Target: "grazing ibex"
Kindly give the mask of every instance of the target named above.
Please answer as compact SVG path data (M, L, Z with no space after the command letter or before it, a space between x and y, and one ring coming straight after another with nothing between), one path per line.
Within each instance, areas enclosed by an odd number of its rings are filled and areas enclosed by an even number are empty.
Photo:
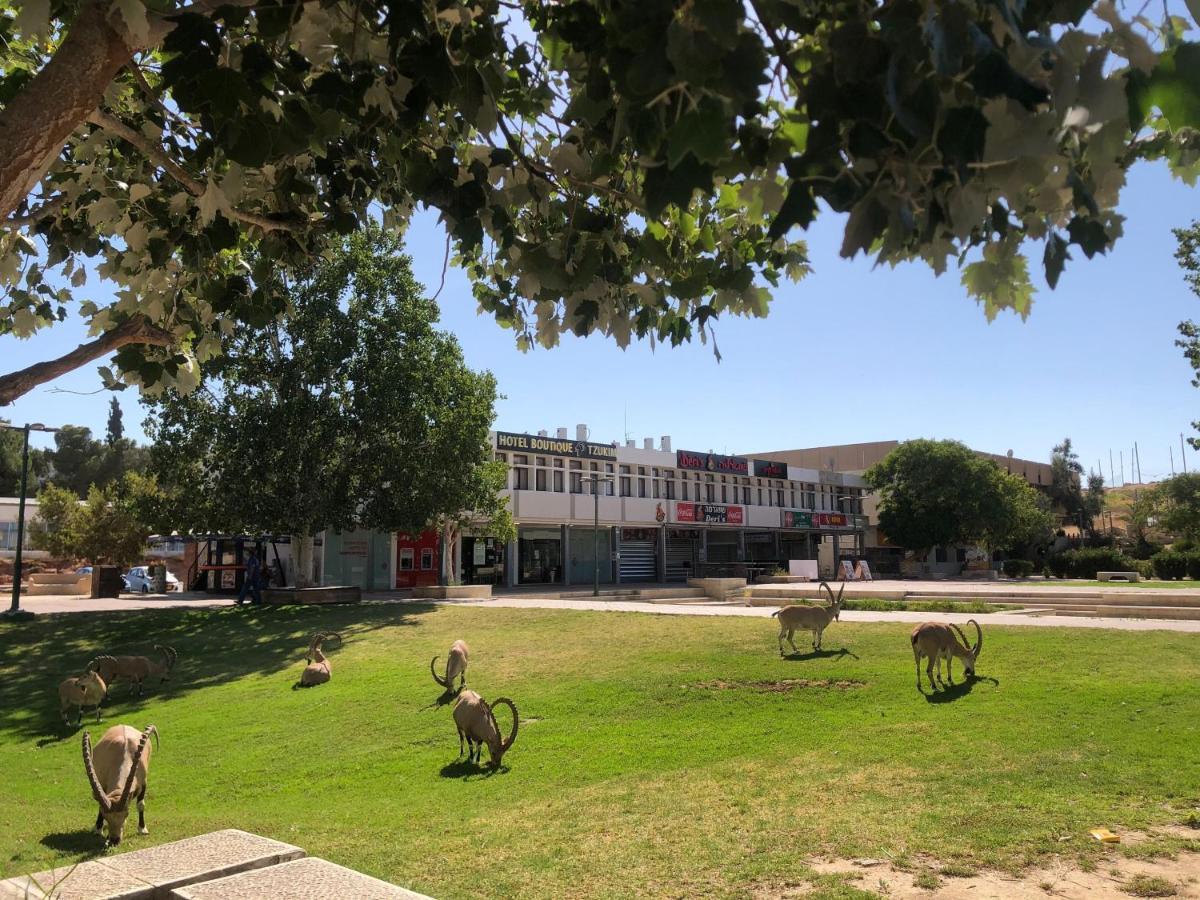
M844 581L835 599L830 587L824 580L819 584L828 594L830 603L828 607L819 607L796 605L784 607L771 614L777 616L780 624L779 643L780 656L784 655L783 641L786 637L794 652L798 652L792 636L796 630L807 630L813 633L813 650L820 650L823 630L834 620L839 620L843 593L845 586Z
M971 647L964 633L956 624L925 623L916 627L910 636L915 660L917 687L921 691L920 666L921 658L928 658L927 673L932 690L937 690L934 674L936 667L940 681L941 660L946 660L946 672L948 683L952 685L952 662L954 657L962 658L966 677L974 677L975 665L982 647L982 632L980 626L973 618L967 623L974 625L977 633L977 644Z
M453 709L453 716L460 740L460 758L463 752L463 742L465 737L468 750L468 759L479 763L483 743L488 745L491 766L496 769L501 763L502 757L512 746L517 735L519 724L518 711L512 701L506 698L498 698L489 705L477 692L466 690L460 693ZM512 731L507 739L503 739L492 708L501 704L508 705L513 715Z
M108 826L108 845L120 845L130 799L136 798L138 810L138 834L149 834L145 822L145 798L151 751L148 741L152 734L158 739L157 729L151 724L142 732L130 726L116 725L107 730L93 750L88 732L83 735L83 761L93 794L100 807L95 826L96 833L101 833L104 823Z
M342 639L338 633L316 633L311 640L307 656L308 666L303 670L299 684L303 687L310 687L328 682L331 677L331 665L329 661L324 655L321 648L324 641L330 639L336 639L340 645Z
M469 648L463 640L456 640L450 649L447 660L444 679L439 677L435 668L436 661L439 657L435 656L431 661L430 667L432 676L437 683L448 691L453 690L453 681L457 678L461 679L459 689L465 686L465 675L469 658Z
M130 693L136 688L139 697L143 695L143 682L147 677L160 676L160 683L167 680L176 663L177 655L175 650L169 646L155 645L155 649L164 657L161 663L144 656L120 656L102 655L95 658L88 666L88 670L97 672L105 683L110 686L119 679L129 680L131 684Z
M59 686L60 709L64 724L69 724L69 709L73 706L77 707L77 724L81 724L84 706L95 707L96 721L99 722L101 717L101 702L107 694L106 683L96 671L89 671L83 675L66 679Z

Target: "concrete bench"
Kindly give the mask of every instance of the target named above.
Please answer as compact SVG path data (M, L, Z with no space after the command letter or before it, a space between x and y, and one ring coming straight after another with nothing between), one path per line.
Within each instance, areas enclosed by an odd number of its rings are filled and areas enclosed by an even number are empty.
M278 900L326 900L330 898L353 898L357 900L431 900L424 896L319 858L309 857L286 863L180 888L170 894L170 900Z
M1138 572L1130 571L1109 571L1105 572L1097 572L1097 580L1104 582L1116 581L1135 582L1140 582L1140 576Z

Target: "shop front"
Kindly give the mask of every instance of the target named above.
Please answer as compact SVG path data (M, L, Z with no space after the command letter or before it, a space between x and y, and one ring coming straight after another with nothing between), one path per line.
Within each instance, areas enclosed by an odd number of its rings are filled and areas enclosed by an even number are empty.
M410 535L396 534L396 573L395 586L399 589L432 586L439 584L440 560L440 534L435 530L428 530L418 535Z
M521 526L518 531L517 568L517 584L552 584L561 583L563 578L563 566L562 529L557 526Z
M571 526L569 530L569 583L573 585L591 584L598 577L600 584L611 584L613 580L612 565L612 528L606 527L595 528Z
M505 543L495 538L467 534L462 537L461 560L461 582L470 585L481 584L500 585L504 583Z
M622 583L652 582L658 580L658 546L661 529L657 527L623 527L619 533L619 578Z

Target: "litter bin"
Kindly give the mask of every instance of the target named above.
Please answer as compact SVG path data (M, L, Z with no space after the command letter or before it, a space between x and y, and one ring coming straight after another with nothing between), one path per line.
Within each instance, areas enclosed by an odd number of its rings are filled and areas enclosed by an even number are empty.
M153 583L154 592L161 594L167 592L167 583L166 578L167 570L165 564L157 564L152 567Z
M123 588L123 581L119 566L106 566L94 565L92 571L91 598L115 598L119 596Z

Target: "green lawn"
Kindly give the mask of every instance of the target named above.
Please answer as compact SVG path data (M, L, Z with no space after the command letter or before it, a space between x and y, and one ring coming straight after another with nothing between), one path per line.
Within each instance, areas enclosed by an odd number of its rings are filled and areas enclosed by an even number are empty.
M825 655L780 659L773 620L383 605L360 608L166 611L48 617L0 627L0 759L8 817L0 835L0 873L8 876L98 853L100 841L87 830L96 815L79 756L79 732L57 725L56 684L99 651L135 651L161 641L180 651L176 678L135 703L118 687L102 724L158 725L163 743L153 760L147 806L150 837L128 836L122 851L227 826L298 843L310 852L438 897L746 896L804 883L812 856L932 856L947 864L1016 868L1046 853L1093 854L1085 832L1098 824L1120 829L1181 821L1197 804L1196 760L1200 739L1200 635L1023 627L988 630L977 682L931 702L916 691L907 625L834 623L825 634ZM427 663L460 636L472 645L469 687L514 698L524 720L503 770L489 776L456 762L458 743L448 707L437 708ZM333 682L311 690L292 690L310 631L332 628L346 636L343 649L332 651ZM826 876L816 896L864 896Z

